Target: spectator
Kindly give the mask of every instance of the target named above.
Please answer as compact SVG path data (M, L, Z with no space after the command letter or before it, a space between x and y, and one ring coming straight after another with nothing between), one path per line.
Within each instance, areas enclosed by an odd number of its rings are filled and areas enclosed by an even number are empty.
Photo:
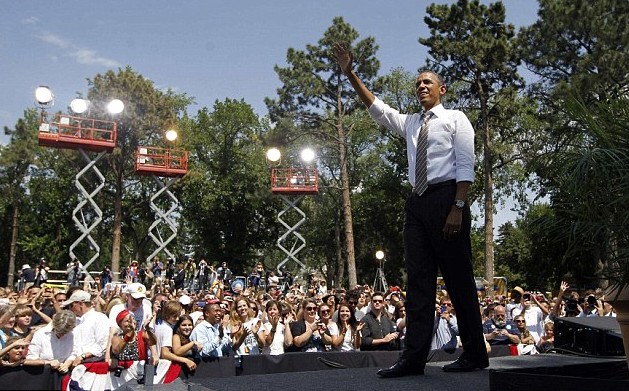
M524 289L516 285L512 290L510 294L510 298L509 302L506 306L507 320L512 320L512 311L520 306L521 299L524 294Z
M18 290L22 291L27 289L35 284L36 276L36 271L32 268L31 268L29 264L24 264L22 267L19 275L20 279L18 285Z
M248 355L255 355L260 354L266 338L265 331L261 328L262 322L257 317L248 299L240 298L234 302L231 312L230 321L230 332L232 340L232 346L237 356Z
M26 349L30 343L28 341L18 336L12 336L7 339L6 343L6 347L2 349L0 357L0 366L19 366L23 364L25 360L26 356Z
M554 322L547 322L544 326L544 334L541 338L537 346L538 350L543 353L547 352L554 348Z
M364 325L363 323L356 320L354 312L351 306L346 304L340 304L338 311L338 316L337 327L339 331L339 335L340 343L335 344L335 350L346 351L356 351L360 350L361 340L361 331Z
M192 316L184 314L185 315L181 315L174 327L173 334L173 339L172 343L173 347L173 353L179 356L188 358L194 361L198 364L201 357L200 353L203 346L201 342L191 340L190 337L194 327Z
M76 357L76 353L74 349L74 336L73 331L76 325L76 315L72 312L68 310L62 310L54 315L51 323L36 331L30 344L24 365L49 365L61 374L66 374L71 366Z
M184 264L180 263L177 264L177 269L174 273L173 277L174 289L176 290L180 290L184 288L186 281L186 271L184 268Z
M5 305L0 306L0 348L4 348L7 340L11 335L10 331L13 327L15 323L15 318L12 305Z
M361 321L365 324L362 330L361 347L361 351L382 350L394 350L399 349L399 334L396 330L395 326L384 310L384 297L382 293L376 292L371 296L371 311L364 316Z
M522 300L519 307L513 308L513 315L514 319L518 315L522 314L526 320L526 324L527 328L535 339L535 343L537 343L543 333L543 323L545 315L540 308L532 304L533 296L530 292L526 292L522 297Z
M527 329L526 320L524 316L520 314L514 317L514 321L520 333L520 343L518 346L518 354L523 355L537 354L538 352L535 346L536 342L531 332Z
M513 322L506 319L506 307L499 305L497 305L494 310L494 318L487 321L483 324L484 335L490 345L497 345L520 344L520 333L517 327Z
M153 365L157 365L159 358L156 343L156 337L150 330L144 329L136 330L136 322L132 313L125 309L116 315L116 320L121 332L114 335L111 348L113 356L122 361L140 361L138 360L148 361L148 352L151 352L150 358Z
M310 298L304 300L301 305L301 308L297 316L297 321L290 323L290 331L293 337L293 344L285 350L288 352L321 352L326 350L321 335L324 331L316 321L317 305L314 299Z
M399 333L400 339L400 349L403 349L405 341L406 331L406 306L404 301L400 301L396 303L394 312L393 317L393 321L394 319L396 325L396 329Z
M228 356L232 348L232 343L230 335L230 329L227 325L222 323L224 313L217 301L213 301L206 304L203 310L203 320L195 326L190 335L190 339L199 343L201 355L202 359L214 359L219 357Z
M292 344L292 335L290 332L290 328L286 326L291 318L290 315L282 316L280 311L278 301L270 300L266 302L265 308L267 315L267 322L263 325L266 335L265 342L265 346L263 350L263 354L278 355L285 353L285 348Z
M76 290L71 294L70 298L62 303L63 308L69 308L80 320L74 331L75 339L76 357L72 365L75 367L85 362L101 361L105 359L105 354L108 347L108 340L109 334L107 326L108 320L106 315L95 310L92 305L92 300L90 294L82 290Z
M596 317L604 315L604 310L602 301L597 298L592 291L587 291L585 295L585 299L582 305L583 311L576 316L579 317Z
M436 313L434 327L434 332L431 349L442 349L448 353L454 353L457 346L457 338L459 334L457 319L449 296L445 295L441 297L439 304L436 308Z
M113 279L113 274L110 269L110 268L106 266L102 271L100 275L101 289L104 289L106 285L112 283Z
M331 301L324 301L324 303L320 305L318 311L319 319L319 323L323 332L321 335L327 351L336 350L342 343L342 339L339 334L339 329L336 322L332 321L331 316L333 306L326 304Z
M47 282L48 278L49 267L47 266L45 261L42 257L38 266L36 269L35 286L39 287Z
M160 358L183 364L191 371L195 370L197 365L194 361L188 358L179 356L174 353L172 344L173 338L173 327L181 315L182 309L181 305L178 301L170 300L162 304L161 308L162 322L156 326L157 349L160 355Z
M13 312L15 318L13 327L10 330L10 336L17 336L25 339L30 342L33 336L35 330L31 328L33 309L24 304L17 304Z
M67 271L67 283L71 286L79 286L81 281L83 277L83 273L78 260L74 260L70 265Z

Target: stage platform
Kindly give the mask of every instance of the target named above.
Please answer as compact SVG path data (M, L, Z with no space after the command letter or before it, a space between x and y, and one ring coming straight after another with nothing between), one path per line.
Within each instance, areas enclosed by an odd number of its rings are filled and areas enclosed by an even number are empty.
M301 390L305 391L326 390L394 391L401 390L442 390L471 391L488 390L492 391L533 390L603 390L607 391L622 390L629 391L629 372L624 358L590 358L560 354L542 354L531 356L507 356L490 358L490 368L467 373L446 373L441 370L441 366L449 362L429 362L424 376L384 379L376 375L377 368L373 367L278 373L262 375L253 375L219 378L191 378L187 385L189 390L236 391L270 390L279 391Z

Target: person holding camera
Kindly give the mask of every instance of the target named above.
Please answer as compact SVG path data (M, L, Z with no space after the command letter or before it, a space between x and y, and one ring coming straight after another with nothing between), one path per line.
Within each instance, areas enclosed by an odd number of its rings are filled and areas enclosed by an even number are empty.
M440 300L439 306L436 306L436 312L434 330L435 330L431 349L442 349L448 353L454 353L457 346L457 337L459 334L457 319L449 296L445 295Z
M596 297L592 291L586 292L584 301L582 305L582 311L576 317L596 317L603 316L604 312L603 303Z
M293 337L293 342L291 346L287 347L286 352L321 352L325 351L325 347L322 336L326 329L322 323L317 322L316 318L318 306L314 299L308 298L302 302L300 311L297 316L298 320L289 324L290 330Z
M513 310L512 314L514 319L519 315L523 315L526 321L526 326L528 330L535 339L535 345L539 342L541 335L543 335L543 326L545 315L538 305L532 305L534 300L537 304L537 298L529 292L525 292L522 297L521 305Z
M497 305L494 309L494 317L486 321L483 325L483 329L486 340L488 341L490 345L499 345L520 344L520 333L515 323L507 319L505 306Z

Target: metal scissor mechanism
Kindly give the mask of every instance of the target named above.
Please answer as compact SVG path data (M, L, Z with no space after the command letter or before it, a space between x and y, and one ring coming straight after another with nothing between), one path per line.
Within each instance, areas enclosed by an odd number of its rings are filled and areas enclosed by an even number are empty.
M94 197L101 191L105 183L105 178L95 164L105 155L105 151L99 153L95 159L91 159L83 149L77 149L88 164L75 176L75 186L79 191L79 202L74 209L72 218L81 234L72 244L69 249L70 257L73 261L77 259L74 249L86 240L90 251L93 251L93 255L86 263L82 264L82 268L86 273L88 268L100 255L100 247L92 237L91 232L102 222L103 213L98 204L94 201ZM97 180L96 185L92 191L88 191L82 182L83 177L89 173L93 174Z
M277 245L287 256L278 264L277 269L280 273L283 265L292 259L294 261L303 268L306 268L305 264L300 261L296 256L306 245L306 240L297 230L306 220L306 214L297 206L303 197L304 196L290 197L280 194L280 197L287 205L277 216L278 221L288 230L277 240ZM292 225L283 219L282 217L291 211L294 211L300 219ZM292 244L287 247L282 243Z
M148 235L158 247L146 258L147 264L152 261L155 256L163 251L169 258L176 259L175 257L167 247L170 242L176 238L178 231L177 223L174 218L174 213L180 205L179 201L169 189L180 178L171 178L165 183L157 177L152 177L161 188L150 198L150 208L155 214L155 219L149 228ZM160 204L169 206L166 209L162 209L157 202L161 198Z
M87 268L100 256L100 247L91 235L94 230L102 221L103 213L94 199L104 186L105 178L95 164L107 153L111 153L116 146L117 132L117 124L112 121L101 120L65 114L57 114L53 121L49 122L46 114L43 110L38 135L38 143L42 146L67 149L77 149L87 164L75 177L75 185L79 192L79 202L73 212L73 220L81 234L70 247L69 252L71 260L79 260L74 250L85 241L92 255L87 262L78 262L88 279L92 279ZM97 156L92 160L85 151L98 152ZM94 181L95 185L90 192L86 186L90 181Z
M158 247L146 259L147 263L151 262L156 255L163 251L169 258L176 260L175 256L167 247L171 241L176 238L178 231L175 213L180 204L178 200L169 188L187 173L188 155L187 151L155 147L138 147L135 156L135 173L142 175L151 175L160 188L150 199L150 208L155 214L155 219L149 228L148 235ZM169 177L168 182L163 182L159 177Z
M279 273L282 273L282 267L290 260L295 261L301 268L305 269L306 265L298 259L296 255L306 246L306 240L297 230L306 220L306 214L297 206L304 195L317 195L319 178L316 168L273 168L271 174L271 190L274 194L278 194L287 206L277 216L278 220L287 230L277 241L277 245L287 256L278 264L277 269ZM289 212L295 212L291 214L298 219L292 219L293 223L285 221L289 218Z

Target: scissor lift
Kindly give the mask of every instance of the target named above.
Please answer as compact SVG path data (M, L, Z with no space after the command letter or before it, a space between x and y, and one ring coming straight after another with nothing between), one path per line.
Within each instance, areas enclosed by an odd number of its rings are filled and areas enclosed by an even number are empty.
M49 147L78 150L87 164L75 177L75 186L79 191L79 202L73 211L73 220L81 234L70 247L69 251L71 260L76 260L77 256L73 250L86 240L89 248L95 252L86 263L80 262L85 275L89 276L87 269L100 256L100 247L92 237L91 232L101 223L103 215L102 211L94 199L104 186L105 178L95 165L105 154L111 153L116 146L117 134L117 126L115 122L81 117L64 114L58 114L52 122L47 122L44 115L39 127L38 140L39 145ZM91 171L96 176L97 182L90 192L81 182L88 177L82 178ZM90 158L86 151L98 153L94 159Z
M156 255L163 251L169 257L175 260L175 256L166 246L177 237L178 229L174 214L180 204L178 200L169 188L181 178L187 174L189 155L187 151L153 147L138 147L135 156L135 173L142 175L151 175L160 188L150 199L150 208L155 214L155 219L149 228L148 235L158 247L146 259L148 265ZM165 210L161 209L156 202L163 195L169 207ZM171 232L167 232L165 239L160 228L165 228ZM164 182L158 177L169 177L168 181Z
M307 267L296 256L306 245L306 240L297 230L306 220L306 214L297 206L302 198L307 195L318 195L319 178L317 170L313 168L273 168L271 174L271 192L278 195L285 202L286 206L277 216L279 222L286 228L286 232L277 240L277 245L287 256L277 265L277 269L280 273L283 266L291 259L304 269ZM289 223L282 219L283 216L293 209L302 218L291 226ZM285 247L284 243L291 244Z

